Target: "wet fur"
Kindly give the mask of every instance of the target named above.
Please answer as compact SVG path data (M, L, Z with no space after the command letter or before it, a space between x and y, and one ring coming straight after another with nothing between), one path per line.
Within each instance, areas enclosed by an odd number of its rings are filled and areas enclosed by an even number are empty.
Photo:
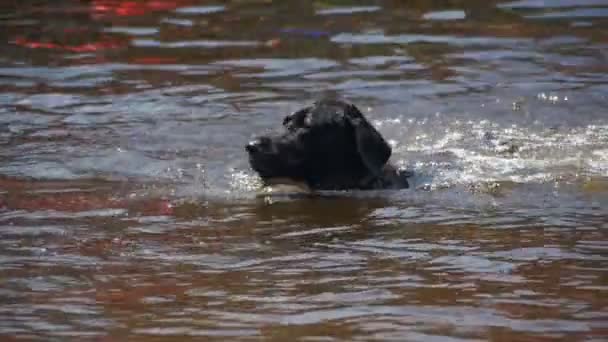
M305 184L313 190L381 189L386 188L408 188L407 173L399 170L387 163L391 154L391 148L380 134L354 105L335 100L324 100L284 117L282 130L257 137L246 146L251 166L260 176L266 184L273 183L273 179L287 179Z

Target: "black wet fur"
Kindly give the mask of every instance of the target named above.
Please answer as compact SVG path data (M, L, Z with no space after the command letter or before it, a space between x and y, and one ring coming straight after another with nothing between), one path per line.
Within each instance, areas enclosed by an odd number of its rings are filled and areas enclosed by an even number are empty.
M381 135L354 105L338 100L322 100L285 117L281 131L259 136L246 146L251 166L265 182L277 178L285 178L298 182L303 182L314 190L380 189L385 188L408 188L408 173L398 169L387 163L391 154L391 148Z

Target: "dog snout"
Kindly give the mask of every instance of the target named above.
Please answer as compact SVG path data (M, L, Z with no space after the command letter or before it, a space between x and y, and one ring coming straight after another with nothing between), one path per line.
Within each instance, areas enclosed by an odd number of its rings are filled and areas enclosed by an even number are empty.
M258 153L269 149L271 144L271 139L267 137L259 137L249 142L245 147L246 151L253 154L254 153Z

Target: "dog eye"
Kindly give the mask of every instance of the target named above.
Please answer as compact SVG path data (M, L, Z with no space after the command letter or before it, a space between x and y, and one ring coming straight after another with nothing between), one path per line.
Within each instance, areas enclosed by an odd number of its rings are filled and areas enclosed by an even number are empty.
M307 117L310 110L308 107L293 113L285 117L283 121L283 126L287 127L289 129L299 128L303 127L307 127L306 118Z
M262 147L266 148L271 146L272 144L272 139L268 137L264 136L263 136L259 138L258 137L259 145Z

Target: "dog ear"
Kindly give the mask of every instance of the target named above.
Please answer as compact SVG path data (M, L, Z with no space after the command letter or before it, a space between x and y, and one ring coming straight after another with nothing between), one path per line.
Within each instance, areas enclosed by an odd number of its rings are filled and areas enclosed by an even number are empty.
M382 172L383 167L389 159L392 152L391 148L378 131L372 126L358 109L353 105L348 105L345 109L345 115L348 121L353 126L355 137L357 150L364 164L373 174L377 175Z

